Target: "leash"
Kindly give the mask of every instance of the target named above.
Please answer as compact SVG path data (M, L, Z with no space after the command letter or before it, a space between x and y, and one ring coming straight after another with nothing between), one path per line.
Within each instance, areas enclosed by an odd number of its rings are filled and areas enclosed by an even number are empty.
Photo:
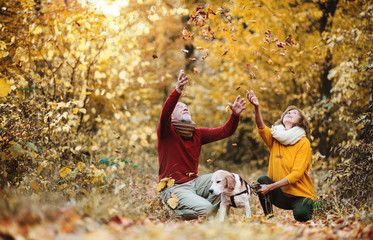
M271 203L269 194L267 194L263 196L264 198L264 206L266 210L267 213L269 214L273 214L272 205L272 203ZM257 192L255 192L261 188L261 187L259 182L253 182L252 185L254 186L249 186L255 191L253 191L256 196L258 196Z
M252 185L249 185L252 190L253 188L253 191L251 191L255 194L254 195L258 196L257 191L257 189L258 191L261 187L259 182L253 182Z

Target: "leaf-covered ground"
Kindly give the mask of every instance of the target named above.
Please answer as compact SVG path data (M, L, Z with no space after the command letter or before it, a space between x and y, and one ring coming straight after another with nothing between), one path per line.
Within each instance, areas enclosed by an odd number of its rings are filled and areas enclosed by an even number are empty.
M40 205L31 203L30 205L24 204L15 216L4 218L0 223L0 239L103 239L107 240L114 239L191 239L195 240L202 239L373 239L373 226L365 221L361 221L363 216L353 215L338 216L329 214L324 217L317 217L305 223L301 223L293 220L291 211L286 211L275 208L275 217L270 219L263 218L258 198L254 195L251 200L253 215L252 219L244 219L242 209L233 209L229 217L225 222L221 223L214 218L210 219L201 219L190 221L185 221L174 219L170 219L159 217L149 216L142 218L136 218L116 216L109 219L98 219L82 214L76 206L69 206L44 209ZM166 210L162 208L161 213L167 214Z

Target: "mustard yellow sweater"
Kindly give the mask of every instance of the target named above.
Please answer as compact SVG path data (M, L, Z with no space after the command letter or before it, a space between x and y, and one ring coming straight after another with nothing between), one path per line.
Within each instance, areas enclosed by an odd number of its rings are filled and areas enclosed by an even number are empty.
M270 152L269 169L269 177L275 182L286 178L290 184L280 188L286 194L292 196L308 197L315 200L315 196L312 181L309 175L311 160L311 147L309 141L305 136L294 145L283 145L272 137L271 131L267 126L263 129L258 129L259 134L269 148Z

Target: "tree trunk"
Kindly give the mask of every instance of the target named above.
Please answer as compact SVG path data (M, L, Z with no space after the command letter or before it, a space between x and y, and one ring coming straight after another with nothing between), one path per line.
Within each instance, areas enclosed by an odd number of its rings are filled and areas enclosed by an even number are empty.
M335 14L339 0L330 0L325 2L321 1L319 3L319 7L321 11L322 9L323 14L320 20L320 25L319 30L321 36L325 30L330 31L332 27L333 23L333 18ZM327 54L324 60L324 66L321 72L320 78L321 84L319 87L319 93L323 96L329 98L331 94L332 82L328 77L329 71L333 68L332 61L333 55L329 48ZM318 148L321 154L328 156L330 153L330 144L327 140L327 135L323 132L316 132L314 135L320 139L319 143ZM324 118L324 119L328 119L328 112ZM322 120L319 125L325 124Z

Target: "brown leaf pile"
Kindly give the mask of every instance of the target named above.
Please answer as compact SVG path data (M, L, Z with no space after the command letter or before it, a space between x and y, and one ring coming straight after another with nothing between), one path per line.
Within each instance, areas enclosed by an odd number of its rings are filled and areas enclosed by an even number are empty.
M253 195L251 202L253 216L250 220L245 218L242 209L232 209L228 219L222 223L215 218L187 221L172 219L165 220L160 217L150 216L140 219L134 219L127 217L115 216L107 220L98 220L80 213L80 211L72 207L54 210L46 212L31 206L28 211L24 212L23 217L16 217L0 220L0 238L7 239L68 239L72 238L81 239L120 239L124 236L128 239L177 239L181 238L208 239L331 239L373 239L373 225L361 222L357 216L353 215L340 217L330 214L323 218L317 217L305 223L298 222L294 220L291 212L274 208L274 218L268 219L264 217L257 197ZM167 214L165 207L163 213Z

